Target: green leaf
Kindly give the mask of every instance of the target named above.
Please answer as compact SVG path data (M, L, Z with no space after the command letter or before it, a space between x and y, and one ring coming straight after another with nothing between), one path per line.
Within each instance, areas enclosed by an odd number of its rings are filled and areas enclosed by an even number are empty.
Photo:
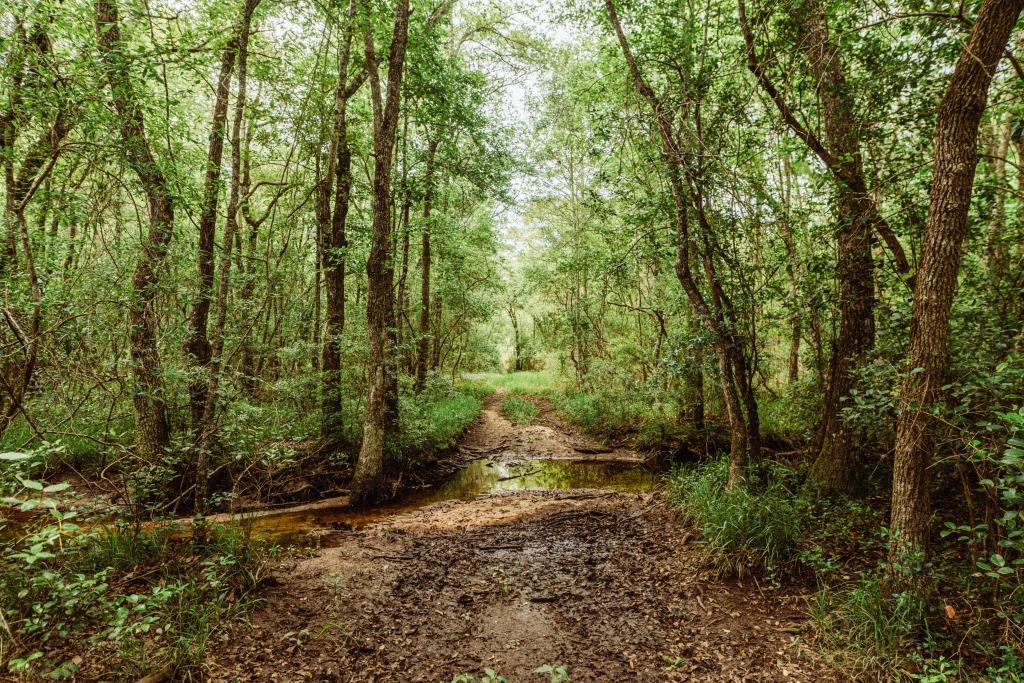
M0 461L17 461L26 460L32 458L34 454L19 452L5 452L0 454Z
M66 482L61 482L61 483L50 485L42 489L44 493L57 493L65 490L70 487L70 483Z

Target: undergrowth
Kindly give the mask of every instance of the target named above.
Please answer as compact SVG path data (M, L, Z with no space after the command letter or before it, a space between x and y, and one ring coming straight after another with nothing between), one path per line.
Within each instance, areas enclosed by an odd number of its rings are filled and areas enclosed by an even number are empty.
M536 419L539 413L539 409L537 405L531 401L515 395L510 395L503 400L502 407L502 414L516 425L525 425L532 424Z
M888 541L882 502L820 497L801 486L801 472L769 461L753 467L747 484L726 490L727 459L721 458L701 466L675 469L667 477L667 494L685 518L695 525L709 567L722 576L764 575L773 580L812 581L817 587L808 603L816 649L853 680L878 681L984 681L1007 683L1024 681L1024 660L1020 650L1024 609L1015 545L1018 535L1008 534L1002 552L970 561L952 541L958 533L962 543L975 538L956 526L947 526L947 541L935 546L930 560L911 556L894 565L886 559ZM1017 518L1012 511L1000 523Z
M4 504L18 509L17 529L0 528L0 597L4 638L0 639L0 667L15 680L71 679L84 667L93 667L87 677L137 678L156 670L171 669L178 680L198 680L206 645L222 620L245 607L271 556L237 529L207 525L201 540L175 526L146 526L136 523L110 526L78 519L85 507L73 499L67 482L49 484L36 478L59 447L50 445L28 453L5 452L0 459L0 482ZM3 528L14 523L9 517L2 520Z
M804 501L791 495L779 484L773 483L756 490L754 481L727 490L728 461L721 459L695 469L677 468L668 476L668 496L699 531L710 565L721 575L743 576L754 572L775 576L791 565L796 556L798 536L802 530L806 507Z

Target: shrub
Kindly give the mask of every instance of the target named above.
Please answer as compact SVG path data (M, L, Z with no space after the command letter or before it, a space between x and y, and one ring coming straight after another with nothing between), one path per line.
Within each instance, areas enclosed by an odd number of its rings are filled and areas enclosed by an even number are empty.
M506 418L515 424L524 425L533 423L539 414L539 410L536 404L519 396L511 395L504 399L502 406L502 411Z
M457 390L446 375L434 374L429 377L425 390L419 394L402 395L401 418L401 430L397 445L404 459L429 455L453 446L459 438L474 422L483 406L480 399L468 391Z
M754 572L764 572L775 575L795 558L796 541L802 527L804 504L780 487L773 486L756 493L750 485L726 489L728 466L727 460L721 459L696 469L676 469L668 476L668 492L671 499L687 518L695 524L706 548L711 565L722 575L743 575Z

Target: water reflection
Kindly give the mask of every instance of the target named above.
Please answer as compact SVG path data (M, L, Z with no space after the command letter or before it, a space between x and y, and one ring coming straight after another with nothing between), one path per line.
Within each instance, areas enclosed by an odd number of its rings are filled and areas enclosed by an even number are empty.
M449 500L471 500L481 495L494 492L525 490L594 489L624 492L641 492L653 490L659 483L658 474L641 466L621 462L556 460L531 460L516 465L478 459L458 472L442 486L415 494L398 503L368 509L354 510L344 507L282 513L249 520L255 537L289 543L307 541L311 532L335 529L340 530L358 527L438 502Z
M514 465L499 463L488 460L478 460L470 464L433 493L431 502L456 499L467 500L489 492L524 490L550 490L580 488L595 488L624 492L647 491L655 488L658 478L654 473L641 467L621 463L603 462L585 462L565 460L536 460Z

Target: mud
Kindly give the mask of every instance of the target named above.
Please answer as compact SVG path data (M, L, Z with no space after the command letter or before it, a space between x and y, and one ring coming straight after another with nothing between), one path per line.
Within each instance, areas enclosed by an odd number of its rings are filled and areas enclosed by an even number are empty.
M544 681L534 670L544 664L566 666L572 681L840 681L801 644L805 623L802 597L796 589L770 589L755 583L717 581L706 574L689 530L681 524L658 491L626 492L585 479L556 490L527 487L447 500L389 514L359 526L319 529L322 547L282 562L262 596L264 603L246 622L232 625L207 650L207 662L213 681L451 681L455 675L492 669L514 681ZM539 460L592 460L596 454L619 465L642 463L640 455L591 443L547 417L543 429L511 426L492 401L462 447L468 458L486 458L493 464L476 467L529 466Z

